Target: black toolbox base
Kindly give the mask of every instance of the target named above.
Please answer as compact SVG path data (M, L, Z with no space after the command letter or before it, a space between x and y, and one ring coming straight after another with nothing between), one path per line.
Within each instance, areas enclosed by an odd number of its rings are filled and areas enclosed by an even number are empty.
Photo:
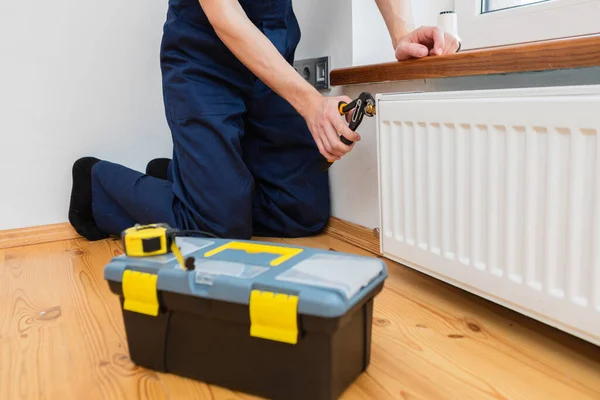
M159 315L154 317L123 310L123 314L131 359L137 365L154 370L170 373L230 389L271 399L300 400L336 400L367 367L370 361L371 331L374 296L381 291L382 284L343 317L336 319L328 319L299 315L300 338L295 345L251 337L248 306L198 298L172 293L160 292L160 303L164 306ZM123 299L120 285L110 282L111 290Z

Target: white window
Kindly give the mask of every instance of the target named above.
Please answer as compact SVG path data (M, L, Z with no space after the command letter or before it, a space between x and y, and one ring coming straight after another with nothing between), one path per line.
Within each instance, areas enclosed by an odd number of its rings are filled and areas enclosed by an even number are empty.
M600 33L600 0L455 0L455 5L458 21L458 32L463 44L463 49L481 48L545 40L587 35Z

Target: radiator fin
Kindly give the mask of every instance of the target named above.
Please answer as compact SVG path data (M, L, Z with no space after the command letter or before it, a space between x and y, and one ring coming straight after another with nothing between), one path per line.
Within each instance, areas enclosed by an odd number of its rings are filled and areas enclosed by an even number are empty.
M441 192L442 189L441 184L442 181L441 176L442 172L441 165L441 127L439 123L426 124L427 136L427 164L426 168L427 172L427 204L428 240L430 251L437 255L442 255L441 223L441 203L442 199Z
M400 205L400 207L393 207L393 231L397 240L404 241L404 231L402 227L404 224L404 211L402 195L403 193L403 180L400 174L402 170L401 165L402 158L398 157L393 157L391 161L393 165L392 174L392 180L396 183L392 188L392 195L394 200L393 204ZM389 147L388 151L392 154L394 148L400 148L401 144L401 136L397 135L392 135L391 145Z
M395 232L399 234L399 226L392 226L396 223L398 208L398 195L393 195L391 191L396 191L400 190L402 182L399 178L393 175L401 171L398 165L391 166L391 162L400 157L393 157L392 150L391 139L393 135L390 121L384 121L380 126L379 143L381 158L380 179L384 182L380 186L382 199L386 199L382 204L382 215L389 216L383 220L381 229L384 237L391 238ZM402 238L397 238L398 241L403 241Z
M595 137L596 146L594 146L595 150L593 164L592 162L593 176L592 181L594 184L592 191L594 195L592 202L594 209L590 219L592 222L592 231L590 247L591 257L591 261L590 265L592 270L590 272L591 278L588 282L588 287L593 296L592 300L597 311L600 312L600 142L597 131L592 130L592 133Z
M442 172L442 216L443 241L442 243L444 256L452 261L455 257L456 237L454 233L456 216L454 211L455 207L455 146L455 130L453 124L442 124L442 144L441 148Z

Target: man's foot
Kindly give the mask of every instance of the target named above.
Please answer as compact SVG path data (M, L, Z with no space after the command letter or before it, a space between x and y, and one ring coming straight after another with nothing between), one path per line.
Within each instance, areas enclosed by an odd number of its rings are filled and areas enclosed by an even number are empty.
M91 241L106 239L109 235L99 230L94 221L92 210L92 167L101 160L91 157L86 157L78 160L73 164L72 173L73 185L70 200L70 204L68 216L71 224L76 231L82 236Z
M168 180L168 176L167 174L169 165L171 160L167 158L158 158L152 160L147 164L146 169L146 175L154 177L160 179L164 180Z

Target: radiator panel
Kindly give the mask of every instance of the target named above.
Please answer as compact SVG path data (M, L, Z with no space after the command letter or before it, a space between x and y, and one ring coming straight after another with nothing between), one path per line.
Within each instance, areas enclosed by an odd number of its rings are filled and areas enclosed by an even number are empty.
M600 87L498 90L479 92L432 93L380 96L378 102L378 130L381 212L382 252L389 257L600 345L600 196Z

